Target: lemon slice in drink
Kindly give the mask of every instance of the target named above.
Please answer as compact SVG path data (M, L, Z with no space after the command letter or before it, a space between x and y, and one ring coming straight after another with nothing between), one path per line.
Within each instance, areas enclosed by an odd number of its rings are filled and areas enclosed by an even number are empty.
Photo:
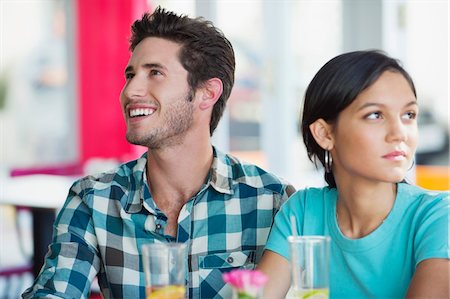
M329 293L327 289L314 289L310 290L304 290L298 291L294 293L294 298L303 299L328 299L329 297Z
M167 286L154 291L147 296L147 299L180 299L184 298L185 292L185 287L181 286L176 286L170 285L172 286Z

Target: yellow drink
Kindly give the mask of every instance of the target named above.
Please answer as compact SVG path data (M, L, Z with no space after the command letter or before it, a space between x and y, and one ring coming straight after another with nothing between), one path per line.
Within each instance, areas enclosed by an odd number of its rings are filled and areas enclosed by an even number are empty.
M291 293L291 298L294 299L329 299L329 290L325 288L321 289L308 289L292 290Z
M147 287L146 292L146 299L184 299L185 293L185 286L177 285L169 285L167 286L159 286Z

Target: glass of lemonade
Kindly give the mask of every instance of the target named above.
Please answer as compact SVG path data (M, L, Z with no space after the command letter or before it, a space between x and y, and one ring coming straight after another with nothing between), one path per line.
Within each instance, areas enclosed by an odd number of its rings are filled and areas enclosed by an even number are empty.
M329 299L329 274L330 238L326 236L289 236L288 239L289 244L291 261L291 289L289 293L289 298L307 299Z
M186 245L182 243L151 243L142 246L142 255L146 286L146 299L181 299L185 298L186 288L186 262L187 258L186 251Z

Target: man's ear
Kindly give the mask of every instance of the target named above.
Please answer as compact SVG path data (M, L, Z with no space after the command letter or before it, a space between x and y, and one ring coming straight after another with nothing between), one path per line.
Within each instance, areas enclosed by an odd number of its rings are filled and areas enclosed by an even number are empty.
M218 78L211 78L202 84L201 89L201 96L199 106L200 109L203 110L209 109L211 107L215 104L221 95L223 90L223 86L222 81Z
M334 141L332 131L332 126L322 119L318 119L309 126L310 131L311 133L318 145L322 147L323 149L330 150L332 149L334 145Z

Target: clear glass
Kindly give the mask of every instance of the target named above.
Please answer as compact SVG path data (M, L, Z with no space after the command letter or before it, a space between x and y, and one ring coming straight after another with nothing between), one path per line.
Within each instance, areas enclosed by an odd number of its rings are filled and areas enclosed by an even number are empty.
M143 266L145 275L146 287L146 299L157 298L164 298L181 299L185 297L186 289L186 245L182 243L154 243L150 244L146 244L142 246L142 252Z
M329 274L330 238L326 236L290 236L288 239L290 249L291 263L291 283L290 298L329 298Z
M255 293L251 294L249 294L246 292L238 292L240 291L234 288L232 290L232 295L231 299L262 299L263 297L263 289L255 290Z

